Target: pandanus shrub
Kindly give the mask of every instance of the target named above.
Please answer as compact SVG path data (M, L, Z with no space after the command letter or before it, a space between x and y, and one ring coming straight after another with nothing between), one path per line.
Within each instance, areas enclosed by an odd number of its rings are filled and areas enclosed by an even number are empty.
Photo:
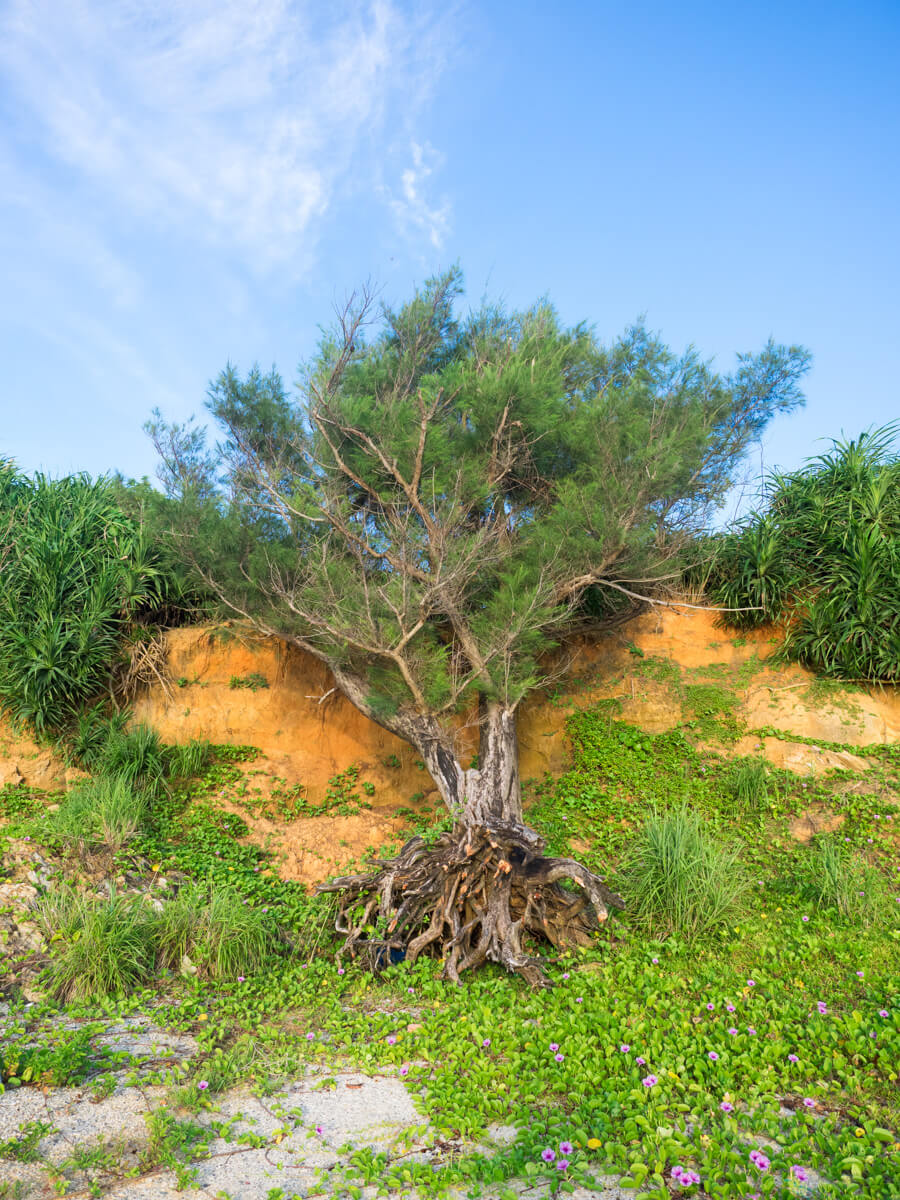
M0 705L10 716L42 733L57 733L73 724L86 701L107 692L124 635L144 622L151 622L184 602L187 592L166 551L151 543L139 522L126 515L115 501L112 481L76 475L54 480L40 473L28 478L10 464L0 463Z
M768 477L764 507L722 538L710 577L710 595L714 602L745 611L729 613L728 622L745 628L771 621L784 621L785 639L780 653L826 675L847 680L900 683L900 454L897 447L898 425L864 433L854 441L834 441L832 449L795 472Z

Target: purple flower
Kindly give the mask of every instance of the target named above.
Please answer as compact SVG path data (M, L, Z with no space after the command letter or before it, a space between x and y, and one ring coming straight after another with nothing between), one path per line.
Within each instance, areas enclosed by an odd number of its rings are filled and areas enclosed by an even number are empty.
M549 1044L549 1048L551 1052L555 1052L559 1050L559 1044L554 1042Z
M636 1065L645 1065L646 1061L643 1057L639 1056L635 1060Z
M395 1035L391 1034L386 1039L388 1045L392 1046L396 1044L397 1038Z
M726 1006L727 1011L731 1013L735 1012L736 1010L735 1006L733 1004L729 1003Z
M862 970L858 970L856 973L859 978L863 978L864 977L864 973Z
M761 1171L765 1171L769 1169L770 1161L766 1155L759 1151L754 1150L749 1153L750 1161Z
M757 1031L754 1027L750 1026L749 1025L747 1031L749 1035L755 1036Z
M574 1150L573 1146L569 1141L564 1141L559 1144L559 1150L562 1155L567 1156L572 1154Z
M738 1034L738 1029L732 1027L727 1030L728 1035L735 1036Z
M816 1103L814 1099L808 1097L803 1099L803 1105L808 1108L814 1108Z
M491 1044L491 1038L485 1038L482 1043L482 1047L485 1049L489 1048Z
M564 1060L564 1055L561 1053L556 1053L554 1057L557 1063L562 1063Z
M199 1090L203 1091L208 1089L209 1085L208 1081L203 1080L198 1082L197 1086Z
M237 983L241 983L245 982L245 978L242 974L237 977Z
M323 1130L322 1126L316 1124L315 1129L316 1134L321 1135L322 1135L323 1131Z
M713 1061L717 1061L719 1057L718 1053L714 1051L710 1051L708 1054L709 1059Z
M562 979L564 980L568 980L570 978L570 974L568 972L564 972L562 975Z
M642 1080L643 1087L650 1088L654 1086L659 1082L656 1076L651 1073Z
M340 977L341 976L345 974L345 969L341 967L337 969L337 973Z
M799 1057L794 1053L788 1054L788 1060L792 1063L799 1063Z
M755 987L756 985L755 980L751 979L746 980L748 988L749 987Z
M801 1165L795 1163L791 1168L791 1174L795 1177L798 1182L807 1182L809 1177L807 1170Z
M807 923L809 920L809 916L805 915L803 915L801 919L803 923Z
M650 960L653 964L657 964L660 962L659 961L658 957L654 957Z
M306 1041L310 1041L314 1040L315 1036L314 1032L308 1032L306 1035Z
M685 1186L700 1184L701 1180L700 1174L692 1170L683 1174L682 1181Z
M548 1147L542 1151L541 1156L544 1162L551 1163L554 1161L556 1156L555 1151Z
M409 1066L405 1064L400 1067L399 1072L401 1076L406 1076L409 1071Z
M569 1161L565 1158L561 1158L556 1164L557 1170L565 1172L569 1166Z
M410 995L414 995L414 990L411 986L407 988L407 993Z
M628 1053L630 1050L630 1045L625 1043L620 1045L620 1053Z
M734 1111L734 1105L727 1101L722 1101L719 1106L722 1111L727 1113Z
M714 1003L710 1002L708 1003L707 1003L706 1007L708 1011L713 1011L715 1007Z
M582 997L578 997L574 1000L576 1004L581 1004L583 1003L583 999Z
M888 1010L884 1009L880 1009L878 1015L883 1018L887 1018L889 1015Z
M827 1011L827 1004L822 1001L818 1001L817 1006L819 1013L824 1015Z

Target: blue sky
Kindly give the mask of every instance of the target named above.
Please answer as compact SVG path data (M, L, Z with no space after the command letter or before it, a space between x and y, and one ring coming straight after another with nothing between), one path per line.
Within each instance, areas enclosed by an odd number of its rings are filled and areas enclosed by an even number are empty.
M0 353L0 453L28 470L153 473L155 457L140 427L154 405L177 420L201 411L207 384L226 363L276 365L290 381L338 302L359 282L371 278L396 302L433 271L459 260L473 303L486 294L516 306L548 294L567 321L587 320L610 339L640 314L678 350L692 343L724 369L768 337L806 344L815 356L806 409L774 427L754 464L792 466L824 448L820 440L900 417L895 358L900 316L900 7L894 2L820 3L563 3L223 0L0 0Z

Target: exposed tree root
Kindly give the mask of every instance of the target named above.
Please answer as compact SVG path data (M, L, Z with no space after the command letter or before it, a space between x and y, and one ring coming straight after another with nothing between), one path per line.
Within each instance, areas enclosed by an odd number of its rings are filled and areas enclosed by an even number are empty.
M319 891L340 893L335 928L346 938L342 953L365 956L375 971L403 956L412 962L425 951L443 957L445 977L458 983L461 973L491 960L522 976L534 987L548 984L539 960L526 952L526 937L546 938L557 949L587 945L608 915L608 906L623 908L623 901L582 865L571 859L545 857L539 835L521 825L496 823L447 832L431 847L420 836L409 840L394 860L375 862L376 870L368 874L343 877L320 886ZM577 892L559 886L562 879L577 884Z

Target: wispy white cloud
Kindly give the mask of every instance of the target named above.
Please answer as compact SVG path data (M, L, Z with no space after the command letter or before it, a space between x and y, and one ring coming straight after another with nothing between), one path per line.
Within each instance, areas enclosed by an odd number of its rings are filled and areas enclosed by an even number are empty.
M443 158L429 143L421 144L413 140L410 145L412 164L401 171L401 196L390 195L390 204L402 230L407 233L424 233L434 248L441 248L449 229L450 221L450 201L444 197L438 205L429 200L427 182L432 175L443 163Z
M118 214L127 213L163 229L229 246L258 267L280 266L304 258L363 146L382 128L393 103L422 96L440 70L439 20L421 6L409 11L388 0L348 0L328 7L312 0L65 0L9 0L0 17L0 64L19 114L33 126L47 160L62 166ZM431 208L424 198L424 181L433 169L434 151L414 145L414 166L404 174L402 207L408 221L439 245L448 220L448 207Z

